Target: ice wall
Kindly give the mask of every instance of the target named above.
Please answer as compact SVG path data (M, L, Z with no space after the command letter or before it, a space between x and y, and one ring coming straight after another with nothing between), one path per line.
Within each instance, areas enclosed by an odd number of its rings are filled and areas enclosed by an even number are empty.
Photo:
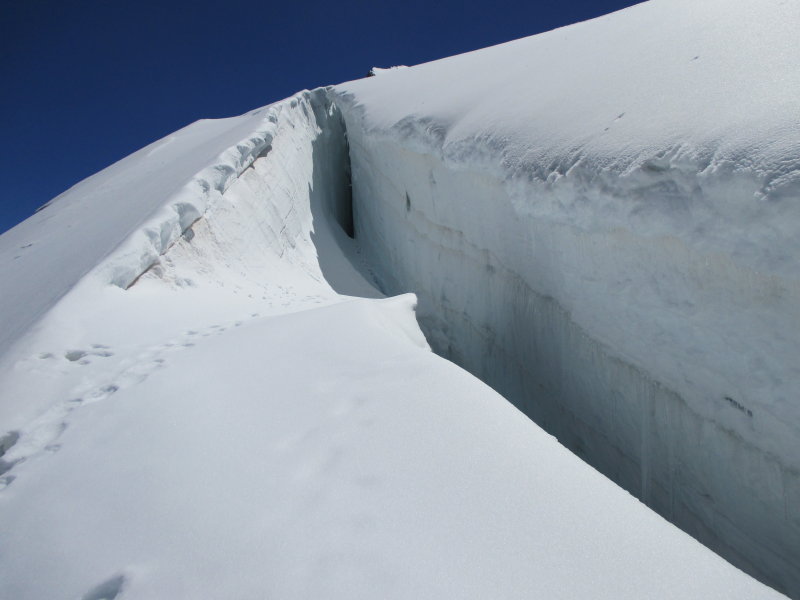
M371 298L382 296L360 273L353 240L346 235L353 230L348 146L338 108L328 100L324 88L299 94L279 104L280 108L269 143L248 167L241 169L221 196L211 203L180 240L143 273L144 278L166 279L179 285L183 282L214 287L234 285L238 294L256 298L273 296L277 287L296 290L327 303L338 293ZM121 254L111 262L124 260L127 254ZM100 272L121 270L101 267Z
M9 371L0 373L0 433L0 489L0 540L0 597L21 600L47 598L321 598L546 598L752 600L779 596L674 528L575 457L503 399L465 371L431 353L415 320L411 295L375 301L339 295L378 295L358 274L353 242L346 234L350 216L347 142L337 110L318 89L251 113L253 132L234 146L214 148L212 167L194 175L178 196L162 195L156 212L141 216L144 223L63 296L4 360L17 353ZM102 205L80 206L80 196L60 206L107 226ZM30 403L43 403L39 416L19 421Z
M118 247L96 270L100 279L124 288L133 285L142 274L165 266L161 258L181 239L206 252L204 268L210 272L224 265L231 271L231 261L236 262L238 277L254 283L270 279L269 270L276 258L286 258L286 262L301 263L319 279L324 277L320 264L335 263L333 279L347 268L337 256L340 228L352 233L352 222L348 149L338 108L329 102L324 89L300 92L288 99L252 112L249 116L261 126L248 139L221 153L226 162L215 164L195 175L188 185Z
M474 157L492 157L493 148L476 139L468 156L442 150L444 127L412 116L388 130L369 127L356 98L340 92L350 146L356 238L373 263L376 279L385 293L415 292L420 297L419 319L433 348L489 383L577 454L660 513L741 568L800 598L800 419L796 397L800 375L800 289L795 265L782 257L782 241L795 222L780 216L785 204L753 203L753 195L764 186L764 173L681 152L679 146L640 162L624 173L610 171L586 158L541 166L544 176L501 177L495 168L479 168ZM782 194L798 193L784 186Z

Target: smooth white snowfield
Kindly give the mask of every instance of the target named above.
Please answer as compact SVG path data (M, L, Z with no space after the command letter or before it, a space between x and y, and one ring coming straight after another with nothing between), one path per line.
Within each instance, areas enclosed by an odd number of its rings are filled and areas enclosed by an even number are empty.
M414 295L383 299L360 275L358 253L339 225L347 194L346 147L338 113L321 91L304 93L241 118L192 126L167 139L170 144L199 143L204 152L216 142L218 152L186 185L172 193L173 173L152 146L82 183L1 240L29 269L3 272L5 282L49 290L52 276L71 267L66 257L79 250L82 264L96 264L55 304L4 301L18 321L45 315L4 349L0 408L6 448L0 502L0 596L4 598L354 598L777 598L782 596L722 560L576 458L482 382L431 352L414 319ZM125 207L141 225L115 249L73 238L63 230L71 224L91 236L90 220L103 236L125 238L130 223L118 214ZM25 253L17 248L47 239L53 255ZM176 201L185 213L204 215L181 233ZM226 164L236 164L223 184L203 185ZM161 198L139 203L139 176ZM105 189L129 198L95 203ZM225 147L248 124L247 142ZM153 177L167 180L161 194Z
M709 163L709 184L744 194L756 168L773 182L754 214L735 196L727 236L716 226L721 198L704 190L684 199L675 170L696 181L696 167L667 154L642 173L635 162L669 141L679 120L651 93L651 116L666 123L589 155L587 141L584 161L573 167L570 136L596 117L568 110L597 90L576 76L562 98L553 90L540 138L535 123L529 77L547 65L578 67L588 51L576 39L599 54L594 35L631 45L649 19L676 37L676 23L706 22L720 2L701 10L679 1L652 3L583 25L429 65L392 70L364 82L304 93L238 118L195 123L86 180L0 239L0 486L0 598L232 598L778 598L783 596L727 563L578 459L485 384L431 352L415 320L414 295L385 298L366 280L375 278L388 292L415 290L430 343L492 382L504 363L512 391L526 393L531 380L544 391L523 407L532 413L547 400L563 401L589 461L605 452L585 423L602 432L606 388L618 390L612 421L634 440L617 451L619 469L652 482L651 504L662 497L655 461L624 453L667 448L674 478L692 487L699 477L734 496L713 498L712 507L737 505L739 513L707 510L697 524L762 521L779 545L797 531L796 478L786 476L792 456L776 453L740 469L752 486L731 485L716 425L724 425L743 461L797 444L792 399L769 395L745 402L750 387L707 414L673 412L671 383L683 349L703 336L686 332L684 298L709 281L693 325L713 338L734 321L773 362L762 374L781 394L791 389L792 261L771 258L794 250L792 121L779 103L706 140L762 140L750 162ZM695 223L694 202L707 212L708 243L738 247L746 213L757 233L781 225L783 250L753 233L721 274L716 263L698 263L695 279L685 277L701 236L665 242L678 222ZM715 383L733 353L718 342L700 345L692 358L707 377L686 368L686 387ZM778 11L770 65L796 91L796 76L776 56L793 57L794 47L780 32L796 17L793 6L762 3ZM794 547L766 551L762 573L789 588ZM776 283L767 304L739 276L755 255ZM742 3L727 3L738 39L765 24ZM733 95L721 95L717 120L686 138L689 147L730 117ZM749 493L767 478L763 501L786 500L781 512L767 520ZM522 176L543 156L562 157L551 177ZM695 508L694 495L672 484L675 506ZM653 287L673 285L677 300L668 310ZM351 166L357 244L348 237ZM570 215L595 236L590 244L569 229ZM550 47L547 62L536 47L567 32L567 42ZM594 394L571 400L569 385L590 386ZM644 209L651 198L673 200L652 213ZM539 363L553 370L555 382L536 375ZM762 538L744 537L741 548L760 548ZM769 353L760 345L779 328L784 324ZM618 173L628 143L631 172ZM712 69L696 85L718 84ZM655 345L666 348L654 370Z
M356 234L384 293L414 292L419 296L419 320L432 347L489 383L567 446L653 508L736 564L800 599L800 68L800 3L775 0L654 0L605 17L483 50L336 86L335 97L345 117L350 148Z

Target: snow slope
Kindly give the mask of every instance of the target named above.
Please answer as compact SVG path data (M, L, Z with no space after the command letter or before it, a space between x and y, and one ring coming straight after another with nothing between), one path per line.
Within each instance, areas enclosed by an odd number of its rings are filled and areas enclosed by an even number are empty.
M420 173L414 161L432 161L427 138L373 126L353 103L355 85L305 93L236 118L192 124L77 185L0 239L0 581L1 598L271 598L650 598L745 599L782 597L705 548L581 461L485 384L432 352L415 319L416 298L409 293L386 299L369 281L396 282L420 290L421 313L437 346L449 333L437 318L427 288L400 279L416 268L405 242L391 249L404 264L380 253L379 235L406 235L439 277L433 256L458 255L470 231L430 227L437 249L408 233L427 201L445 203L444 215L507 226L509 209L499 192L493 210L480 210L472 183L495 191L495 181L466 163L432 164L447 193L426 195L405 186ZM476 306L484 302L470 268L446 273ZM396 177L400 214L394 217L384 192ZM418 68L391 70L374 79L387 86ZM455 334L465 353L483 353L471 340ZM466 211L445 208L460 188ZM422 133L431 123L411 117L404 122ZM368 173L368 147L380 172ZM509 249L519 233L509 228ZM497 264L483 260L487 273Z
M6 317L0 336L0 351L4 351L15 338L41 316L85 274L119 245L121 240L131 237L128 248L132 261L118 261L109 276L116 284L125 286L179 236L182 231L203 212L205 205L225 188L231 176L269 144L269 123L261 116L246 115L230 119L199 121L129 156L52 200L35 215L0 237L0 269L11 285L5 286L0 301L0 312ZM236 144L242 147L224 156L218 153Z
M416 292L421 323L434 350L482 378L579 455L657 511L740 566L800 598L800 119L800 4L778 0L653 0L602 18L479 51L336 86L334 95L345 116L351 152L356 234L384 293Z
M483 383L431 352L414 319L414 296L383 299L365 279L358 249L340 226L348 224L347 148L338 111L318 89L233 120L189 127L162 143L185 149L173 159L200 169L182 182L156 144L82 183L3 239L5 255L31 243L50 246L24 255L26 271L4 256L3 289L41 290L48 298L21 302L5 296L4 328L16 321L35 325L5 330L0 415L5 434L0 505L0 596L12 598L304 598L487 598L775 598L780 597L682 533L572 455ZM154 195L142 203L140 191L147 183Z

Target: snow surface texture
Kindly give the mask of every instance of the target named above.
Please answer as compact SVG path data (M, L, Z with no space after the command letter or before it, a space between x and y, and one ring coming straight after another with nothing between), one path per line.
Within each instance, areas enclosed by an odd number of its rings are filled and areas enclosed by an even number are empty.
M800 89L800 3L775 0L656 0L596 20L467 54L336 86L336 96L346 119L351 152L356 234L386 293L417 292L420 321L433 348L489 383L579 455L676 524L745 569L800 599Z
M385 299L364 279L358 249L345 233L350 226L347 148L338 111L318 89L235 119L195 124L88 179L1 239L4 289L3 299L4 343L0 364L3 488L0 492L0 597L16 599L307 598L686 598L727 600L781 597L681 532L567 451L495 392L458 367L432 353L416 323L412 294ZM199 169L182 180L178 165Z

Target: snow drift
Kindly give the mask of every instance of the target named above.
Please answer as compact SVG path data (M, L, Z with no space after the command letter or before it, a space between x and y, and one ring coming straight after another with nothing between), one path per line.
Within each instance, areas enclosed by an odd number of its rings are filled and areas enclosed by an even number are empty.
M374 597L397 598L776 598L780 595L731 566L579 460L482 382L431 352L427 343L478 374L665 515L766 579L791 591L796 573L796 468L788 451L797 440L791 404L752 391L768 382L770 392L790 390L792 341L791 262L755 234L739 242L749 199L740 188L761 171L763 209L752 213L754 233L782 225L784 252L793 253L793 124L780 109L757 118L749 114L703 146L694 143L731 116L729 101L716 121L685 139L681 152L661 153L680 119L649 96L630 96L632 115L648 98L661 128L623 133L603 151L573 136L599 116L572 112L586 97L579 72L572 81L572 105L551 92L519 101L530 76L581 64L581 48L653 22L682 29L662 12L684 2L656 2L597 21L430 65L386 71L371 79L304 93L237 118L197 123L153 144L67 191L23 224L0 237L0 316L0 596L20 598ZM766 353L772 361L715 405L721 376L735 376L728 341L740 329L756 348L741 361ZM775 133L748 162L719 150L736 137L761 141L749 122ZM765 300L742 267L756 260L774 285ZM717 228L723 186L729 187L732 231ZM703 29L717 5L686 17L686 30ZM791 60L795 45L776 34L772 50ZM732 477L721 451L740 459L741 479ZM692 228L698 211L706 216L707 240ZM695 235L681 237L672 230L681 219ZM795 19L794 7L776 6L779 18ZM769 63L792 87L790 69ZM698 181L690 198L676 182ZM783 497L781 514L761 514ZM730 19L737 23L749 5L740 3ZM373 283L387 292L417 292L384 299ZM785 325L768 349L762 344ZM754 17L745 27L766 26Z

